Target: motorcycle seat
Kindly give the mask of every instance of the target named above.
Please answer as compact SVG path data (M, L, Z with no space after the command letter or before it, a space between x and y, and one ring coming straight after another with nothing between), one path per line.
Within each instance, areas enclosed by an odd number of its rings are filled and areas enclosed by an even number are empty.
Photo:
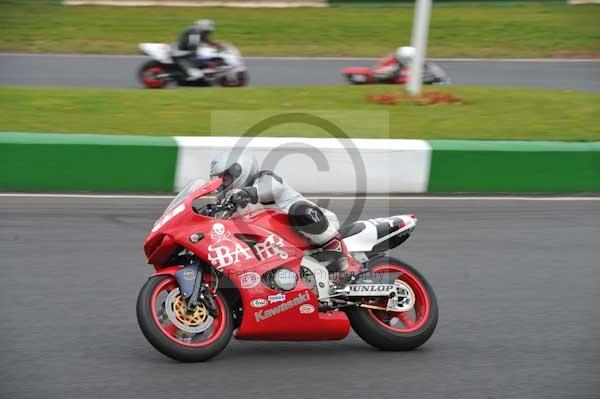
M342 238L346 238L359 233L365 229L365 226L363 222L358 222L358 221L352 223L348 225L343 226L339 228L338 232Z

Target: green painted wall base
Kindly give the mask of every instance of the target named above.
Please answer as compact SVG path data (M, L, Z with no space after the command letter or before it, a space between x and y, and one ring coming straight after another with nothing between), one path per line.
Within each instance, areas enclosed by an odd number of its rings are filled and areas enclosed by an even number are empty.
M93 191L168 192L173 191L177 154L177 146L174 139L169 137L115 136L56 134L1 133L0 140L0 190L49 191Z
M429 142L432 147L432 157L428 192L600 192L600 143L539 142L434 140Z

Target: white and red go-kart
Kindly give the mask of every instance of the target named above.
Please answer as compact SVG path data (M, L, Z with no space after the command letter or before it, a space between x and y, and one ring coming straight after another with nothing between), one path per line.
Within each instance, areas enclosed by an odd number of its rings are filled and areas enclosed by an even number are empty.
M152 58L141 66L138 71L138 78L143 85L150 88L164 88L170 81L182 86L209 86L218 85L226 87L239 87L248 85L248 72L238 49L230 43L223 43L220 50L206 46L200 47L197 52L197 59L198 67L205 74L200 78L191 80L185 70L172 60L172 48L169 44L159 43L140 43L139 48L141 52Z

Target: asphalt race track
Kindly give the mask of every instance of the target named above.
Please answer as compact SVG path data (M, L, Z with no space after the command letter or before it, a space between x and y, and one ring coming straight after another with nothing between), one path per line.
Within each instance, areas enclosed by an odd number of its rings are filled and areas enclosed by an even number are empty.
M136 77L136 72L140 65L149 57L139 56L103 56L4 54L0 53L0 84L5 85L98 87L114 87L123 88L140 87ZM446 61L439 62L456 84L570 89L596 92L600 92L600 62L563 60L522 61L460 60ZM345 59L275 58L250 58L246 60L249 71L251 86L311 86L345 84L340 72L344 66L369 66L375 63L375 59Z
M597 398L600 391L600 201L582 200L411 199L369 200L362 217L414 212L420 217L416 232L395 254L415 265L427 276L437 293L441 317L435 335L422 349L407 353L380 352L369 347L353 334L343 341L305 343L233 342L221 355L206 364L179 364L161 355L147 343L138 328L135 316L135 296L151 270L144 262L142 239L169 199L60 198L0 197L0 376L0 398L155 398L178 397L211 398L505 398ZM333 200L331 208L344 218L350 209L351 200Z

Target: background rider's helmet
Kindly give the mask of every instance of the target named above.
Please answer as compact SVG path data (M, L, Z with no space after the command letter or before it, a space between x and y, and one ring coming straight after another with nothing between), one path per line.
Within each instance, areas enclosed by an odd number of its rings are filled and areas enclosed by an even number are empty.
M414 47L406 46L402 46L397 49L396 53L396 57L397 61L403 64L410 64L412 61L415 55L415 49Z
M196 21L194 25L202 32L214 32L216 28L215 25L214 21L207 19L201 19Z
M225 192L231 189L239 189L251 185L255 178L258 172L258 163L254 156L250 151L242 149L232 149L218 154L211 163L210 168L210 178L213 179L219 177L223 179L223 184L219 190L221 192Z

